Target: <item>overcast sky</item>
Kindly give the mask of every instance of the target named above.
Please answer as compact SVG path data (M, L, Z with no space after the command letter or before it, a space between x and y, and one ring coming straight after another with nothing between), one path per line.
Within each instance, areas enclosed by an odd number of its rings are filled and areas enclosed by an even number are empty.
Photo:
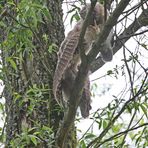
M119 96L124 89L125 88L126 88L129 81L127 74L126 76L122 76L122 73L119 69L119 75L117 80L114 76L108 76L101 78L100 77L104 76L107 72L109 70L113 70L116 66L116 64L119 68L123 63L122 58L123 60L123 49L120 49L114 56L112 61L107 63L101 68L90 76L91 84L92 88L95 82L96 85L97 83L97 88L95 92L95 97L92 97L92 108L91 113L92 113L98 109L106 106L115 98L112 96ZM73 23L73 25L70 25L70 21L71 15L67 15L67 11L71 10L71 6L67 6L65 3L63 6L64 16L65 30L65 34L70 31L73 26L76 22ZM77 124L78 128L85 132L92 123L93 121L89 119L84 119L79 123ZM142 55L139 59L141 63L142 61L143 66L147 66L148 68L148 55L144 53L146 53L145 49L144 49L141 47L139 47L141 52L141 56ZM138 45L135 39L131 39L124 45L127 47L132 51L136 50ZM135 14L132 14L126 23L127 27L135 18ZM123 26L124 20L121 25L121 23L117 25L117 32L123 31L124 30ZM138 1L133 1L131 5L135 5L136 2L140 2ZM127 96L130 94L128 93L126 94L125 95L125 99L128 98ZM99 134L99 131L97 130L93 130L97 132L94 134ZM130 5L125 9L130 9L131 6ZM127 121L131 117L126 116ZM141 13L140 9L138 12L135 12L139 14ZM99 78L101 79L96 80L92 82L92 80L96 79ZM138 71L139 75L140 75L142 71ZM143 39L143 42L146 42L146 39ZM137 71L140 67L141 66L138 67L137 65ZM82 134L79 134L80 138ZM127 73L126 70L125 68L125 73ZM100 94L105 93L102 95ZM127 55L128 57L128 52ZM109 90L106 89L108 88ZM127 90L129 89L128 87Z

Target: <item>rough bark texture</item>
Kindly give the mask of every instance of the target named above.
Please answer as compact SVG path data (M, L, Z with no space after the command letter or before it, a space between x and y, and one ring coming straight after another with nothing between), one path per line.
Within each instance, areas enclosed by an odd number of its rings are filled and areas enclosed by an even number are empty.
M14 70L11 65L10 66L6 60L6 58L13 55L18 56L17 49L6 50L2 49L2 55L3 67L6 67L6 71L4 77L4 83L5 85L4 94L6 101L6 147L9 147L11 141L16 138L16 134L21 135L23 126L31 128L37 125L41 127L45 126L53 128L55 135L56 133L60 122L63 117L63 113L56 110L58 109L57 105L53 98L52 89L52 78L55 68L57 58L56 53L50 54L48 52L48 46L52 43L53 43L59 46L62 41L64 37L64 28L62 18L63 13L62 12L62 4L61 0L47 0L45 2L49 10L52 20L51 22L47 22L46 20L38 26L40 32L33 32L34 37L32 41L36 48L32 50L33 57L31 60L27 52L24 52L24 56L22 62L16 59L17 69L18 70ZM44 96L42 99L35 107L31 114L28 114L28 109L30 104L30 100L25 97L27 90L31 87L35 86L35 85L39 88L49 90L44 92ZM67 139L67 148L75 148L76 142L76 137L75 129L74 125ZM6 20L8 27L11 23L13 29L14 25L13 27L14 20L6 16ZM50 147L44 138L41 143L38 147ZM3 42L7 37L7 31L6 33L3 28L0 31L4 35L0 39ZM42 37L46 33L48 36L48 45L47 47ZM18 99L15 99L15 94L19 94L22 96ZM11 14L15 19L15 12L11 12ZM32 147L32 144L29 144L28 147ZM39 100L35 96L34 99ZM20 105L23 99L23 104ZM3 3L6 4L7 2Z

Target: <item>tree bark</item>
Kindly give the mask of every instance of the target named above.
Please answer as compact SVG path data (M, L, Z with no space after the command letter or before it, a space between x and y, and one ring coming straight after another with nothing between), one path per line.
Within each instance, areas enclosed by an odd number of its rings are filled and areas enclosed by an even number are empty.
M14 62L16 63L16 67L6 60L10 57L19 57L20 53L17 48L17 44L21 44L18 40L12 48L7 49L3 46L1 50L2 56L3 70L5 67L4 76L4 86L5 84L4 92L4 96L6 101L5 105L6 111L6 147L10 147L10 144L16 140L18 136L21 136L24 131L24 128L29 129L37 128L40 129L45 126L53 129L54 135L55 136L58 128L63 117L63 111L59 111L59 107L54 100L52 92L52 80L57 59L56 53L49 54L48 49L50 45L55 44L59 47L60 44L64 38L64 27L62 19L63 15L62 8L62 4L61 0L44 0L42 4L46 5L48 9L51 16L51 21L46 20L43 16L43 22L38 24L38 31L34 30L32 27L28 26L28 30L32 31L33 37L31 41L34 46L30 51L32 56L30 56L27 50L27 45L23 44L21 48L23 50L22 59L14 58ZM1 34L4 35L0 39L1 42L7 41L9 32L7 32L7 27L10 27L10 23L12 26L12 30L18 25L16 21L17 12L13 9L9 8L6 11L5 18L4 18L6 26L0 29ZM66 147L72 148L76 148L76 136L75 127L74 124L66 141ZM47 135L40 138L40 143L37 147L54 147L54 143L52 141L52 145L49 145L50 142L49 135ZM20 30L18 28L15 30L21 32L21 29L27 29L24 24L19 26ZM42 39L45 34L48 36L48 41L46 42ZM34 106L32 111L28 111L32 103L34 101ZM26 147L35 147L33 143L29 143ZM16 5L12 8L16 8L20 1L15 1ZM37 91L35 92L30 92L31 88ZM36 96L40 91L41 97ZM31 130L29 134L33 134L34 130ZM8 5L8 3L4 1L4 5ZM33 98L28 98L31 94ZM58 48L54 49L58 51Z

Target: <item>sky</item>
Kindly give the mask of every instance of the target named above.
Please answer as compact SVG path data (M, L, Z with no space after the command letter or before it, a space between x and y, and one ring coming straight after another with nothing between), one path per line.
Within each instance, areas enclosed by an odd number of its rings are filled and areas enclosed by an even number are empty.
M94 90L95 96L96 97L92 97L92 108L91 113L95 112L97 109L105 107L114 99L114 96L120 96L121 94L124 95L125 100L129 94L128 91L126 94L122 94L123 88L125 88L127 92L129 88L130 87L126 88L128 84L129 87L129 79L127 78L127 73L125 69L125 73L126 75L122 75L122 72L119 68L119 74L117 79L113 76L109 76L101 77L106 74L108 70L113 70L117 66L120 68L124 63L122 59L123 59L123 49L120 49L113 57L112 61L107 63L102 67L90 76L91 86L93 88L95 83L98 87ZM136 37L132 38L126 42L125 46L129 48L133 52L140 48L141 56L139 59L143 66L148 67L148 56L147 51L143 48L138 46L136 39L138 39ZM67 13L65 13L71 9L71 7L64 4L63 7L64 15L65 31L65 35L69 32L76 22L75 22L71 25L70 26L70 21L71 15L67 15ZM81 130L83 132L78 134L79 139L83 134L84 134L93 122L93 120L89 119L82 119L81 121L77 123L77 128ZM135 18L135 14L137 14L137 17L141 12L141 10L139 10L134 13L130 15L126 23L127 27ZM125 22L123 21L121 25L121 23L117 25L117 32L121 32L124 30L123 25ZM94 134L99 134L99 131L97 127L94 127L94 128L93 132L97 132ZM146 38L141 41L144 43L148 42ZM128 123L128 119L130 119L130 115L129 118L126 114L127 123ZM136 1L133 1L131 5L135 5ZM126 9L127 10L131 8L130 4ZM140 70L137 74L141 75L142 71L141 71ZM130 56L129 52L128 54L127 52L127 57ZM141 66L135 68L138 70ZM129 138L128 140L131 144L132 143ZM137 83L139 83L138 80Z
M90 76L91 86L93 88L94 88L94 84L98 85L96 89L93 89L94 94L95 92L95 97L92 97L92 108L91 113L95 112L98 108L102 108L107 106L114 98L113 96L119 96L124 87L126 87L126 82L128 83L129 80L124 77L126 76L122 76L122 72L120 71L118 78L116 78L113 76L109 76L101 77L103 76L108 72L106 71L111 70L115 68L117 64L118 67L122 66L123 62L123 50L121 49L120 51L115 54L112 61L107 63L101 68ZM67 10L68 12L71 8L71 7L66 5L66 3L63 4L63 10L64 16L63 18L65 26L65 35L69 32L76 22L73 22L71 26L70 24L70 21L71 15L67 15ZM92 123L93 121L89 119L82 119L80 123L77 123L77 128L82 130L84 132L78 134L79 138L83 135L83 133L87 130ZM144 66L148 67L148 54L144 54L147 53L141 46L140 48L142 56L141 55L140 60L143 64L143 66ZM125 45L129 48L135 50L137 47L138 46L136 40L134 39L130 39ZM1 120L2 116L1 114L0 116L0 127L4 126L3 125L3 121ZM0 82L0 93L1 93L3 89L2 82ZM121 30L122 26L121 24L118 24L118 29ZM130 18L134 19L135 14L134 16L134 14L130 16ZM1 99L0 102L4 103L4 100ZM129 18L128 23L129 25L131 22ZM99 131L97 130L95 130L97 135ZM146 42L146 39L143 39L143 42ZM140 15L140 11L136 13L139 13ZM135 2L134 0L133 5ZM126 117L127 119L129 118L127 117ZM141 73L140 71L139 74ZM102 94L103 92L103 96Z

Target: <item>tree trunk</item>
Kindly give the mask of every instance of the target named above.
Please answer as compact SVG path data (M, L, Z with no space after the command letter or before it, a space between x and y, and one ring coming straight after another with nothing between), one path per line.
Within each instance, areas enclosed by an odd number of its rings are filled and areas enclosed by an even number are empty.
M57 51L59 46L62 41L64 37L64 28L62 18L63 15L62 10L62 5L61 0L45 0L40 4L47 6L52 19L48 21L46 17L42 16L42 22L38 22L36 29L30 25L29 17L24 18L25 22L23 25L20 19L17 23L18 12L19 13L16 9L22 1L15 1L13 6L9 7L6 11L5 18L3 18L6 25L0 31L3 35L0 39L3 44L2 49L3 76L5 88L4 89L4 95L6 102L5 106L6 108L6 147L16 147L16 143L18 147L54 147L54 141L56 133L59 127L60 123L63 118L63 112L56 103L53 98L52 89L52 80L57 59L56 54L53 50L50 53L48 49L53 48ZM67 148L76 148L76 135L74 125L73 126L67 140ZM28 139L28 135L35 136L36 141L32 138ZM11 41L11 46L6 45ZM6 2L2 5L10 5ZM53 43L57 45L57 47L53 45ZM53 133L50 130L52 127ZM20 34L20 37L16 36ZM32 34L29 36L28 34ZM26 137L24 136L26 133Z

